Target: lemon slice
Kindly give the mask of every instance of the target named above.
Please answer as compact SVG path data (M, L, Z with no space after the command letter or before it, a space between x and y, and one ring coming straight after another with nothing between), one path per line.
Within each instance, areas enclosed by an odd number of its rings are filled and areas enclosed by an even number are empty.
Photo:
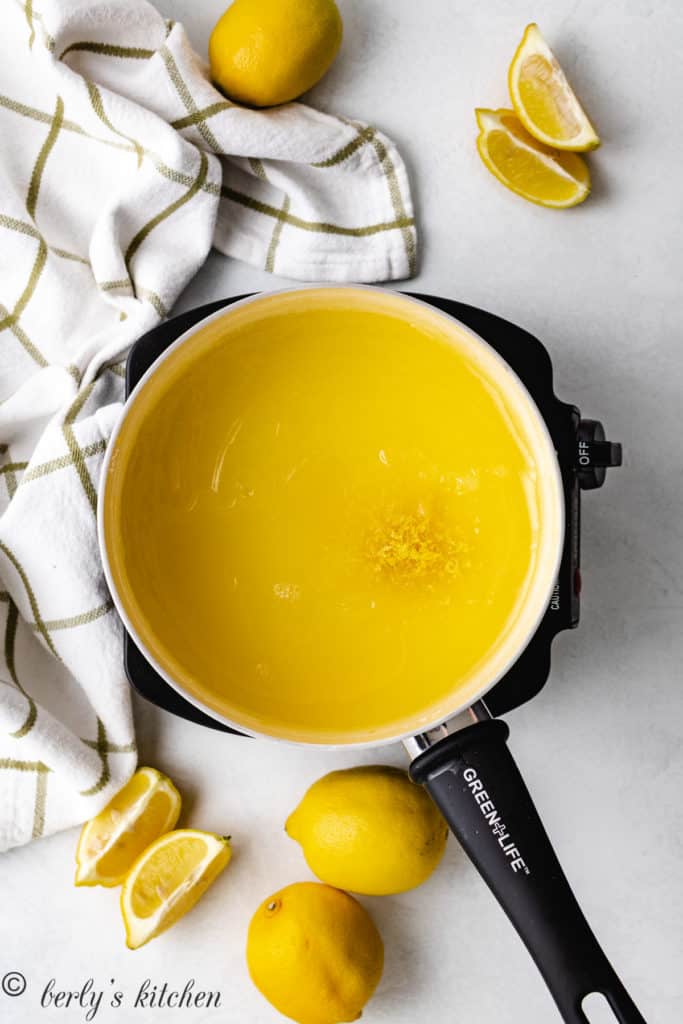
M588 151L600 145L600 140L571 87L561 67L545 41L537 25L532 23L527 27L510 66L508 80L510 96L517 115L527 130L541 142L559 149L577 151Z
M121 910L125 926L127 946L132 949L138 948L168 928L192 908L232 858L229 839L210 833L187 829L172 832L160 837L145 850L132 867L121 889Z
M77 867L75 881L76 886L116 886L122 882L135 859L156 838L174 827L178 819L181 806L181 796L169 778L152 768L140 768L101 812L83 826L76 851Z
M477 141L477 148L484 163L494 176L510 190L539 205L555 208L567 208L581 203L590 193L590 175L585 161L576 153L557 150L544 145L528 134L512 110L492 110L480 108L475 111L480 131Z

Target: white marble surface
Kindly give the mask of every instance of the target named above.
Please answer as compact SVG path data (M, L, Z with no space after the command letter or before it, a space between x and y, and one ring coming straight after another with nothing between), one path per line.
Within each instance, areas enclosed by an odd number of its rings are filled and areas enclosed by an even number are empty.
M586 913L651 1024L679 1024L683 1002L683 785L683 616L681 271L683 267L680 98L683 93L683 10L676 0L463 3L450 0L340 0L347 30L342 56L313 98L323 107L378 123L400 143L410 166L421 220L422 270L414 286L484 306L527 327L545 341L554 358L558 393L604 421L625 447L626 465L584 501L582 629L556 643L552 679L538 700L511 715L512 745ZM0 964L26 973L29 991L14 1001L0 995L0 1020L12 1024L85 1020L85 1009L37 1009L38 992L51 976L61 988L79 988L89 976L109 994L119 988L127 1000L118 1011L102 1005L95 1020L124 1023L168 1021L274 1024L280 1019L250 986L244 964L244 933L251 913L261 899L280 885L310 877L298 848L281 831L286 815L310 781L333 767L378 759L376 754L332 754L223 737L137 704L141 761L168 770L186 796L183 822L234 834L235 861L206 900L168 935L134 954L124 948L115 891L72 888L74 831L5 855L0 865ZM444 862L424 888L400 897L367 900L386 940L385 978L363 1018L370 1024L412 1024L419 1019L470 1024L549 1024L559 1017L515 934L453 841ZM522 28L533 17L541 22L605 139L592 159L595 193L582 209L557 213L536 208L505 192L482 168L474 150L473 106L506 104L505 70ZM282 281L214 255L181 300L184 308L231 293L282 286ZM223 1011L131 1009L136 989L145 977L180 985L188 978L223 994ZM163 0L166 14L184 20L200 51L224 0ZM389 747L379 760L403 763L402 750Z

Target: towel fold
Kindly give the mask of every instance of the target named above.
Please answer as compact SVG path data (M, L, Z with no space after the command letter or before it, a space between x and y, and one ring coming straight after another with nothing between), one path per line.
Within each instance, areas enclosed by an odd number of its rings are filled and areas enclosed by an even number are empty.
M0 50L0 570L0 851L80 822L94 815L134 771L136 756L129 693L122 666L120 627L102 576L96 537L97 490L103 453L121 408L126 350L133 341L163 318L214 245L224 253L279 274L304 280L376 281L410 277L415 270L416 238L405 167L393 144L373 128L295 104L257 112L232 104L213 88L181 25L165 20L144 0L6 0Z

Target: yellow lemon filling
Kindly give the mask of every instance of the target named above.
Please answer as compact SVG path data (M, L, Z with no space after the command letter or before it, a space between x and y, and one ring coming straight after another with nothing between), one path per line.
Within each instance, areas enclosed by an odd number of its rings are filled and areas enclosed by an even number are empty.
M163 362L133 405L114 446L103 518L113 579L122 603L157 662L204 704L243 726L292 738L347 742L381 738L421 713L436 720L455 689L475 686L483 663L505 643L524 604L539 558L539 505L546 483L540 478L524 398L504 399L491 377L502 372L496 356L461 329L421 305L370 290L320 288L262 298L210 323Z

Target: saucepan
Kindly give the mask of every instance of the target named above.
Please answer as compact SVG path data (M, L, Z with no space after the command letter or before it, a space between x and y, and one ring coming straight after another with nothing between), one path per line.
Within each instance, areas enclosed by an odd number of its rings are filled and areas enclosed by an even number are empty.
M507 363L481 338L451 316L415 299L380 289L344 286L294 289L241 300L203 320L173 343L145 374L129 398L108 446L97 511L103 565L115 605L131 637L157 673L187 700L222 723L255 737L333 747L370 746L402 740L411 758L410 776L424 785L522 938L547 984L562 1017L569 1024L587 1024L585 997L601 993L620 1024L644 1024L644 1020L600 947L573 894L508 747L509 726L488 714L486 694L522 654L552 600L564 539L564 501L559 463L546 424L528 391ZM524 588L494 642L436 698L417 667L411 699L393 708L391 691L382 690L382 710L367 726L355 720L341 682L329 699L328 716L298 723L263 712L258 671L233 701L230 682L238 674L223 636L219 645L225 677L218 685L205 685L207 673L223 671L210 664L211 636L237 629L259 631L258 623L230 620L244 611L229 590L239 582L220 561L221 530L230 530L230 509L239 501L248 510L249 483L233 482L234 499L205 521L207 532L198 532L192 510L208 496L214 500L243 423L232 407L241 394L277 388L277 378L260 357L250 360L249 345L276 318L287 327L271 353L284 375L302 352L302 332L307 316L317 317L311 350L321 359L315 338L328 345L329 374L340 397L353 378L353 366L345 365L343 339L331 347L327 332L353 314L373 345L392 324L416 337L438 337L450 354L469 361L484 400L493 399L530 460L535 529L532 557ZM200 595L209 634L188 638L187 621L202 626L188 578L200 564L211 593ZM238 457L267 459L281 441L278 421L268 442L260 436ZM302 506L303 529L318 537L326 530L314 498ZM363 403L349 413L349 429L362 438L364 410L372 409L372 392L365 390ZM146 555L168 531L169 521L175 526L163 566ZM254 520L253 530L261 530L264 560L269 552L268 509ZM274 586L278 599L297 600L296 585L285 581ZM388 380L385 362L377 367L376 396L379 404ZM236 362L222 359L231 344L242 354ZM315 647L317 618L312 614L309 643ZM388 360L401 361L403 350L398 341ZM419 362L414 369L416 397L421 389ZM377 457L386 465L392 455L380 447ZM353 667L353 649L344 652L344 664ZM313 418L307 426L314 440L319 425ZM137 520L128 513L134 492ZM403 401L410 404L410 388L404 383ZM324 359L320 379L329 388ZM217 452L205 452L220 437ZM508 510L500 508L501 530ZM286 647L291 638L284 632L280 641ZM412 539L417 551L425 538Z

